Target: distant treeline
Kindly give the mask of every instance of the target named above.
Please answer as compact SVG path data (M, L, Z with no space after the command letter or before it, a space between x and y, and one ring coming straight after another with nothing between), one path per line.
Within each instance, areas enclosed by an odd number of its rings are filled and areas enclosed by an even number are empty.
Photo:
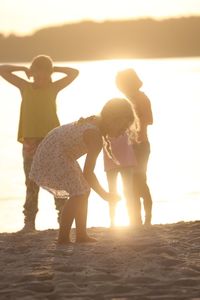
M176 18L159 21L150 19L142 19L126 21L108 21L100 23L89 21L61 26L44 28L36 32L32 35L20 37L13 35L6 37L0 33L0 62L26 62L31 60L35 55L42 54L50 55L54 60L61 61L69 61L90 60L118 58L151 58L200 56L200 17L189 17L187 18Z

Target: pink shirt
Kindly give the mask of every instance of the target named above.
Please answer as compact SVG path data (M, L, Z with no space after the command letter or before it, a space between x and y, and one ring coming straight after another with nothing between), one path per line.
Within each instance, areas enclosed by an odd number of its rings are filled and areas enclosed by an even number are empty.
M110 139L111 144L112 152L119 164L117 164L110 158L109 157L105 149L103 149L104 165L104 170L107 171L112 170L117 168L134 167L137 165L136 159L133 148L133 145L129 143L127 134L126 134L119 136L120 137Z

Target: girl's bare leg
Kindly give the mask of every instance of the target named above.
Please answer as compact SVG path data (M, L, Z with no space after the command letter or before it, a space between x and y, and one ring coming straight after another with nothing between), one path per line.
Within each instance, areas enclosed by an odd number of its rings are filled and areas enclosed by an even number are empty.
M108 184L109 190L109 192L111 192L115 194L117 194L117 182L118 170L113 170L106 172ZM114 227L115 223L115 218L116 204L118 203L114 202L109 202L109 207L110 223L110 227Z
M58 244L66 244L70 242L70 232L72 224L74 220L79 206L79 202L83 196L74 196L76 197L72 197L67 201L65 203L62 210L60 225L58 237Z
M79 201L79 203L75 218L76 226L76 242L80 243L83 242L95 242L96 240L97 239L88 236L87 231L87 218L88 204L88 200L89 194L82 196L81 201Z
M116 202L109 202L109 208L110 222L110 227L114 227L115 225L115 214L116 206Z

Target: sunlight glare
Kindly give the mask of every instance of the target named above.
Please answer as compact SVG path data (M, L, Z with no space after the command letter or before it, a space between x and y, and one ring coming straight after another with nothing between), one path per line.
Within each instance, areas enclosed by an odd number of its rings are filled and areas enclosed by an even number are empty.
M56 212L54 201L54 197L44 189L41 189L40 191L40 195L39 208L38 213L36 219L36 228L40 230L52 229L54 228L58 229L57 214L57 210Z
M115 225L118 226L128 226L129 224L129 220L127 211L126 202L123 195L123 189L121 177L119 174L117 181L117 189L119 194L122 198L122 199L117 205L115 215Z

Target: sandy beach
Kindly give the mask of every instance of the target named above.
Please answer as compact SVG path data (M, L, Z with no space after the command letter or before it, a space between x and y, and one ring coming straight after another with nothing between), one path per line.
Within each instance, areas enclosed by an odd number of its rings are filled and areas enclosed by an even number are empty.
M83 244L73 244L66 246L56 246L57 230L37 231L33 233L0 233L0 296L0 300L17 299L23 300L38 299L79 299L115 300L138 299L183 299L200 300L200 221L194 222L181 222L173 224L159 225L154 225L149 229L142 229L118 228L114 229L104 228L89 228L88 233L99 240L95 243ZM72 230L72 240L74 237L74 230Z

